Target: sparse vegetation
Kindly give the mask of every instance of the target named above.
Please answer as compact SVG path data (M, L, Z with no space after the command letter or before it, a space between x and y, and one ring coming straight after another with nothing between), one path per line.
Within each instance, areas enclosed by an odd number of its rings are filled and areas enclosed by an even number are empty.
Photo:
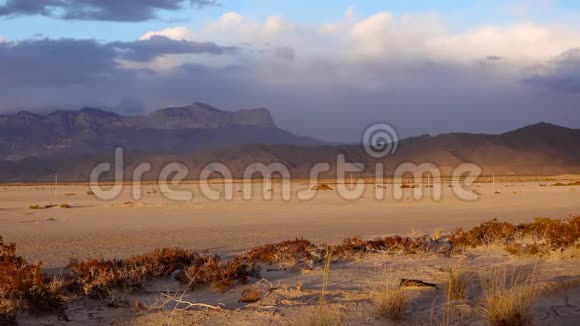
M312 259L316 256L318 256L316 246L310 242L304 239L297 239L284 241L277 244L269 244L257 247L251 250L244 255L244 259L249 263L255 265L259 263L273 264L284 263L290 263L295 264L299 261Z
M500 272L493 269L488 278L484 280L482 285L483 291L482 308L487 319L494 325L512 325L516 326L531 325L533 318L530 309L533 302L536 296L536 287L534 283L534 274L522 267L514 269L509 275L506 271Z
M17 312L64 312L63 296L67 294L77 294L110 300L116 290L130 291L142 289L146 283L158 279L173 276L191 290L208 286L224 291L260 276L260 264L271 264L306 263L311 267L324 261L330 251L334 259L378 251L407 254L426 253L447 255L455 248L484 246L495 243L503 244L510 254L539 254L562 248L575 248L580 238L580 217L571 217L564 220L538 218L534 222L515 225L495 220L488 221L467 231L460 229L447 236L441 235L412 237L390 236L368 240L357 237L348 238L339 243L328 246L316 245L304 239L295 239L253 248L243 254L226 259L206 253L178 248L157 249L147 253L120 260L101 259L71 260L67 268L67 273L57 279L43 273L40 264L30 264L15 254L15 245L3 243L0 237L0 315L0 323L14 321ZM533 284L527 278L509 277L502 283L495 274L484 286L484 297L482 305L487 317L496 324L509 325L530 320L525 313L535 294ZM377 298L377 306L381 315L391 320L397 320L406 311L407 299L401 287L385 289ZM463 268L450 268L448 276L448 301L461 300L466 297L467 277ZM327 321L336 322L336 317L322 303L312 318L312 325L324 325ZM253 302L263 295L251 287L244 291L241 302ZM322 285L321 302L325 301L326 285ZM531 239L535 242L524 244L520 241ZM325 284L329 281L325 275Z
M376 303L377 313L381 316L391 321L396 322L402 320L407 309L408 305L408 298L404 291L403 287L399 285L396 285L394 281L388 280L382 287L382 288L378 293L376 297Z
M308 314L306 314L304 319L298 322L299 325L310 326L332 326L341 325L340 318L328 308L326 298L330 273L330 267L333 253L331 248L327 248L324 255L325 259L325 263L323 271L323 279L319 301L318 305Z
M57 312L62 314L64 311L64 304L61 296L51 288L51 282L49 277L42 273L40 264L30 264L20 257L15 255L16 246L13 244L5 244L0 235L0 324L8 324L16 322L16 313L21 312L41 313L50 312Z
M240 300L239 299L240 302L249 303L257 302L263 298L263 293L261 289L257 287L252 286L247 288L242 291L242 296Z
M218 289L223 292L227 290L238 283L243 284L247 283L248 277L259 277L259 269L249 268L239 257L231 261L221 261L220 256L214 256L203 259L196 260L193 265L189 266L186 270L185 274L190 285L190 288L194 289L200 286L204 286L209 285Z
M329 185L325 183L319 183L311 188L311 190L320 191L330 191L334 189Z
M43 205L36 204L34 205L29 206L30 209L47 209L52 208L58 206L56 205L51 204Z
M511 253L516 255L523 254L545 254L551 251L576 246L580 236L580 216L561 220L542 218L537 218L534 222L515 225L505 222L499 222L495 219L486 222L467 231L460 229L451 234L450 239L453 245L459 247L474 247L496 243L504 245L506 250ZM533 244L524 244L516 242L526 240L534 240Z
M552 186L560 187L573 186L580 186L580 181L576 181L576 182L565 183L559 182L552 184Z
M447 293L448 302L453 301L466 299L466 294L468 282L468 275L461 266L449 266L448 276Z

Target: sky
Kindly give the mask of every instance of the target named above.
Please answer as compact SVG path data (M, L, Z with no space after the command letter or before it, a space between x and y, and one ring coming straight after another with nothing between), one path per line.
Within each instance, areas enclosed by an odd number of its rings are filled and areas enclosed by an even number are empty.
M0 114L24 110L44 112L57 109L77 109L89 105L128 115L143 114L163 107L187 105L197 100L226 110L265 107L271 111L278 125L295 133L331 141L351 142L360 138L366 126L376 122L388 122L404 137L455 131L468 132L500 132L543 121L580 129L580 2L572 0L414 0L324 0L320 1L244 0L0 0Z

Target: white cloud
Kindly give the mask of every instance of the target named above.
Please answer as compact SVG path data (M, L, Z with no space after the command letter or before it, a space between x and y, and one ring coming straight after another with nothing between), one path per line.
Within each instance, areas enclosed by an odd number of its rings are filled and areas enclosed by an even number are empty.
M255 20L234 12L227 13L197 30L191 30L184 27L177 27L146 33L141 39L149 38L153 35L164 35L171 38L201 41L214 41L224 45L236 45L245 49L236 57L215 64L239 64L253 69L257 75L277 83L302 82L306 80L359 80L361 84L371 84L376 79L368 77L378 69L369 67L384 66L392 73L400 75L422 68L425 64L460 65L467 69L485 69L486 73L494 74L515 80L530 67L547 61L571 48L580 47L580 33L574 29L529 22L517 23L506 26L485 26L466 31L450 31L442 18L435 14L397 15L384 11L360 18L355 15L353 8L348 8L341 20L316 24L298 24L278 16L269 16L262 20ZM199 57L182 56L168 57L155 63L155 70L168 70L185 63L203 63ZM311 72L313 67L323 64L340 70L313 77ZM279 78L282 69L286 75L282 82Z
M214 39L240 43L254 43L278 40L285 34L290 34L295 31L295 25L286 20L282 17L278 16L269 16L262 22L251 20L237 13L231 12L223 15L217 20L204 27L196 36L200 38L207 37Z
M557 27L540 25L532 23L520 23L507 27L496 27L492 26L479 28L465 33L445 36L431 40L428 45L434 55L441 57L462 60L472 60L489 56L497 56L508 60L513 64L535 64L549 60L572 48L580 47L580 33L566 30Z
M151 31L144 34L140 37L140 40L145 40L149 39L154 36L164 36L176 40L193 40L193 32L189 29L185 27L178 26L176 27L169 28L158 31Z

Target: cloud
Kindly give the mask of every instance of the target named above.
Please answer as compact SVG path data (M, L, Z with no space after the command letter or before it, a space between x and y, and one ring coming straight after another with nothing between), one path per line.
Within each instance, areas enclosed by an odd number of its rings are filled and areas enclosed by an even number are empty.
M535 64L546 61L571 48L580 46L580 33L548 25L544 26L532 23L518 23L513 25L505 27L490 26L477 28L470 31L454 35L448 35L430 40L428 45L434 55L463 61L486 57L491 55L499 56L516 64Z
M51 39L30 40L19 42L8 42L0 43L0 84L46 85L51 87L63 85L103 82L117 78L125 78L136 73L146 71L147 67L131 69L121 64L122 60L145 62L169 55L182 54L195 54L220 55L236 51L235 47L223 47L210 42L176 41L163 36L154 36L149 39L130 42L101 43L93 40L59 39L55 40Z
M4 110L24 106L115 104L113 108L121 112L138 112L200 100L228 109L257 106L270 108L278 124L295 132L329 140L357 141L362 129L375 120L392 122L404 136L427 132L458 131L502 131L539 121L562 123L580 120L580 112L573 91L578 89L579 55L573 51L553 59L567 50L580 47L580 35L575 29L528 22L502 26L483 26L464 31L450 30L442 18L432 14L398 15L381 11L366 17L347 15L340 20L316 24L295 23L277 15L258 20L231 12L195 30L180 26L144 33L139 40L105 43L89 40L34 40L0 44L0 102Z
M216 4L215 0L105 0L7 0L5 4L0 6L0 16L39 15L65 19L88 20L119 21L143 21L156 18L159 11L178 11L188 6L203 7Z
M189 41L193 40L193 32L189 29L185 27L177 26L178 27L169 28L158 31L151 31L146 33L140 37L140 40L146 40L150 39L154 36L164 36L171 39L176 40L189 40Z
M31 40L14 43L0 43L0 83L15 84L56 86L54 85L92 82L109 78L117 71L118 65L115 60L117 55L114 49L93 40L82 40L62 39L58 40L42 39L40 40Z
M563 53L555 59L537 68L537 72L525 80L528 84L549 89L560 91L580 94L580 48L569 50Z
M220 46L212 42L200 42L177 40L171 39L165 36L157 35L153 35L146 39L129 42L117 42L109 43L109 46L120 51L120 58L132 61L150 61L158 57L173 54L203 54L220 55L233 52L238 48L231 46Z

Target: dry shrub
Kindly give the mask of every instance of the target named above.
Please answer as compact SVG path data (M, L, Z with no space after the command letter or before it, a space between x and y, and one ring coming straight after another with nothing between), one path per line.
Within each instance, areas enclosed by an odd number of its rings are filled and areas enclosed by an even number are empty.
M257 247L252 249L245 254L243 258L249 263L253 265L260 263L274 264L283 263L296 263L302 260L310 260L315 258L316 250L316 246L303 238L298 239L285 241L275 244L269 244Z
M334 189L332 187L325 183L319 183L311 188L311 190L320 191L330 191Z
M242 291L242 296L240 300L239 299L240 302L249 303L257 302L263 298L263 293L261 289L257 287L248 287Z
M443 229L440 228L436 228L433 233L431 237L432 240L435 241L439 241L443 239L444 232Z
M379 315L392 321L398 321L402 320L408 305L408 298L400 287L395 289L388 289L383 291L378 295L376 304Z
M575 246L580 238L580 216L562 220L543 218L537 218L534 222L515 225L505 222L500 222L495 219L485 222L467 231L459 229L450 235L450 240L454 246L461 247L474 247L496 243L502 243L506 245L505 249L512 254L521 255L523 254L534 255L546 253L551 250L562 249L569 247ZM517 243L517 240L523 240L529 238L540 243L529 244L525 245Z
M336 313L325 306L317 306L313 307L311 311L303 315L295 324L302 326L332 326L341 325L341 321L339 317Z
M580 181L576 181L576 182L565 183L557 182L559 183L555 183L551 186L563 187L561 186L580 186Z
M531 325L533 318L531 310L531 306L536 296L536 286L533 279L534 275L533 272L528 272L524 267L515 268L509 275L506 270L503 273L496 270L492 270L488 279L483 282L482 287L483 291L482 308L487 319L494 325Z
M152 279L161 277L165 277L178 270L183 269L197 261L203 259L199 253L194 251L176 248L165 248L163 249L157 249L149 253L133 256L126 260L88 259L84 261L79 261L73 258L69 263L67 268L75 278L79 289L85 294L93 297L108 298L112 289L116 288L133 289L142 287L143 283Z
M524 224L519 226L524 232L524 234L530 234L544 240L553 248L567 247L575 244L580 238L580 216L572 217L562 220L543 218L537 218L532 224Z
M208 285L216 288L223 292L239 283L246 284L249 277L259 277L259 269L251 268L238 257L232 261L221 261L220 256L214 256L203 260L199 260L188 268L185 272L190 288L196 288Z
M29 209L47 209L55 207L57 205L48 204L50 205L40 205L37 204L29 206Z
M392 282L387 282L384 288L376 295L376 303L377 313L381 316L389 320L396 322L402 320L407 309L408 305L408 297L404 292L402 287L396 285Z
M536 243L529 244L515 243L510 243L503 248L509 253L516 256L528 255L531 256L547 254L549 249L547 246Z
M412 254L420 252L426 252L432 249L430 240L424 237L412 238L395 235L382 238L378 238L371 240L364 240L358 236L346 239L341 243L331 246L332 251L338 256L347 256L354 253L379 251L401 251L405 253Z
M60 295L52 291L50 278L46 275L42 273L40 264L30 264L20 257L15 255L16 248L14 244L5 244L0 235L0 324L15 323L17 313L23 311L34 313L52 312L56 312L60 313L64 312L64 303Z
M478 246L487 245L500 241L504 241L515 234L516 228L514 225L506 222L499 222L496 218L476 226L467 232L460 228L451 234L450 239L453 244L457 246L470 247L474 248Z

